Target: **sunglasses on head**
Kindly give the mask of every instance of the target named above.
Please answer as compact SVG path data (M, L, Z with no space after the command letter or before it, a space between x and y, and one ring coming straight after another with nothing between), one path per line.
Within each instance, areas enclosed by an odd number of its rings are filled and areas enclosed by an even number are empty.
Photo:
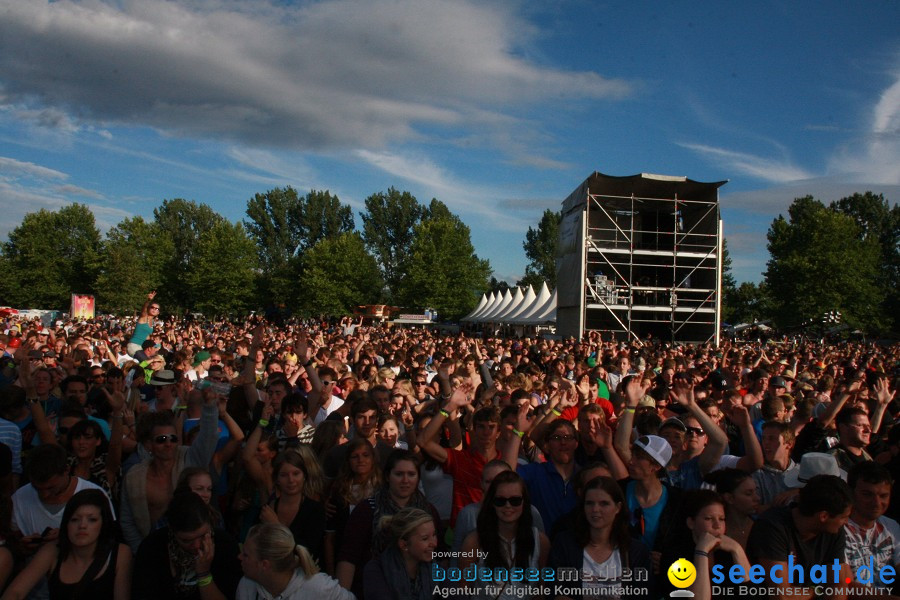
M158 444L162 444L167 442L176 443L178 442L178 436L175 434L170 434L168 435L159 435L154 437L154 442Z
M513 507L517 507L523 504L523 497L519 496L507 497L495 496L493 500L493 505L496 507L502 507L508 504Z

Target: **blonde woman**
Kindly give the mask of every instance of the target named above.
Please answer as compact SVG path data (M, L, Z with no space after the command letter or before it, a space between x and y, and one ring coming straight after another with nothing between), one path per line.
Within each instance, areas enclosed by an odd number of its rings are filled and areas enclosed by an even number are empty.
M282 600L296 600L312 598L319 600L355 600L355 595L339 586L337 581L320 572L308 551L302 546L295 544L294 537L288 528L279 524L268 523L258 525L251 529L241 551L240 558L244 575L239 584L235 598L239 600L256 600L262 598L278 598Z
M391 516L382 519L380 525L389 532L390 544L381 555L367 563L364 572L364 586L367 598L382 600L424 600L432 598L433 587L430 568L434 551L437 546L437 536L432 515L418 508L407 507Z

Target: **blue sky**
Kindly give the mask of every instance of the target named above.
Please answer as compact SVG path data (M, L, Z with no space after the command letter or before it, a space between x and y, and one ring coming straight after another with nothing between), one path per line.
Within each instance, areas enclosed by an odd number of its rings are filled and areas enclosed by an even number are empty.
M513 282L524 273L523 235L546 208L558 209L563 199L595 170L616 176L652 172L708 181L730 180L720 191L725 228L738 280L757 281L766 265L765 230L796 196L811 194L827 202L866 189L883 193L895 204L900 192L900 2L694 2L642 3L390 0L299 2L204 0L35 1L0 0L0 237L16 226L26 212L78 202L91 206L103 231L129 215L150 216L163 199L181 197L205 202L231 220L243 220L246 201L256 193L290 184L300 190L328 189L359 212L367 195L393 187L411 192L423 203L439 197L470 226L477 254L490 260L497 277Z

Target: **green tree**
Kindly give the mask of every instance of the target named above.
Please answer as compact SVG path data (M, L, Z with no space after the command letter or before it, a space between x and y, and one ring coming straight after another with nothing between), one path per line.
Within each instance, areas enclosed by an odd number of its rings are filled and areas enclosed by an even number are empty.
M312 190L300 200L297 212L289 213L289 222L292 234L297 236L301 253L310 248L323 239L335 237L343 233L353 231L355 227L351 207L342 204L337 196L333 196L327 191Z
M562 217L561 213L546 209L541 218L536 229L529 226L523 246L526 256L529 260L524 277L516 284L520 286L531 285L538 289L544 281L550 289L555 289L557 280L556 267L556 257L559 239L559 229Z
M365 201L366 210L360 213L363 223L363 237L367 246L377 259L388 291L388 300L392 300L407 270L414 233L414 228L422 216L424 209L408 191L401 192L392 187L386 192L379 192L368 197Z
M506 281L502 280L498 280L492 275L490 278L486 292L487 293L499 293L503 294L510 289L510 285ZM521 283L516 285L522 285Z
M155 222L148 222L139 216L124 220L109 230L102 247L102 263L96 284L97 306L101 311L123 314L133 314L141 308L147 297L148 292L160 288L164 281L165 268L174 253L174 243L168 234Z
M218 225L224 223L225 219L206 204L181 199L163 200L162 205L154 210L154 218L159 227L173 240L174 252L166 266L164 284L157 298L166 305L168 309L174 311L198 306L197 302L202 300L203 292L184 285L187 274L191 269L197 247L202 236Z
M884 292L878 285L879 246L876 241L863 239L860 229L851 217L829 209L811 196L795 199L788 210L789 219L780 216L774 220L767 234L770 256L765 277L772 301L773 316L780 327L796 325L808 320L817 320L829 310L840 310L849 325L877 332L883 325L878 316Z
M193 255L184 281L195 293L196 300L192 306L209 316L223 316L245 313L251 305L255 295L254 284L256 276L257 256L256 246L247 234L241 223L233 224L223 219L201 234L193 250Z
M830 208L853 218L860 230L863 240L873 240L879 245L880 253L878 284L885 293L884 301L881 307L881 315L885 322L896 332L900 326L900 204L891 206L882 194L876 194L869 191L862 194L856 193L831 204Z
M727 317L724 320L734 325L742 323L752 323L768 319L771 310L769 297L765 283L758 284L750 282L744 282L730 293Z
M353 307L376 302L380 295L383 284L375 258L367 252L364 242L358 232L346 232L334 237L322 239L303 255L302 279L303 283L302 302L302 311L309 315L341 316L351 314Z
M294 305L296 301L296 283L299 266L297 258L297 252L302 240L300 232L291 224L299 218L301 201L295 189L288 187L271 189L264 194L257 194L248 201L246 212L249 219L243 223L250 236L256 243L261 271L260 278L260 292L267 302Z
M400 302L411 307L430 307L436 309L440 315L452 319L459 318L471 311L482 294L487 290L492 270L488 261L479 258L475 253L471 240L469 228L440 201L433 199L423 219L414 229L414 236L407 275L402 281L399 296Z
M4 269L9 280L6 302L15 306L48 309L68 309L71 293L93 293L99 263L100 233L95 224L94 215L86 205L74 203L52 212L45 209L25 215L20 225L11 231L7 242L3 245Z

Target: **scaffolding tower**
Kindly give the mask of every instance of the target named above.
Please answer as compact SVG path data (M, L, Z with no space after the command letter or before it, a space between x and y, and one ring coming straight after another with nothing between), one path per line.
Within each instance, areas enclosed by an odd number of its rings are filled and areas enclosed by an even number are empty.
M680 177L646 174L623 177L614 177L595 172L564 201L557 263L558 279L557 331L560 335L581 338L585 331L611 332L618 338L643 339L649 336L659 340L718 344L721 308L721 254L723 234L718 201L718 188L727 182L703 183Z

